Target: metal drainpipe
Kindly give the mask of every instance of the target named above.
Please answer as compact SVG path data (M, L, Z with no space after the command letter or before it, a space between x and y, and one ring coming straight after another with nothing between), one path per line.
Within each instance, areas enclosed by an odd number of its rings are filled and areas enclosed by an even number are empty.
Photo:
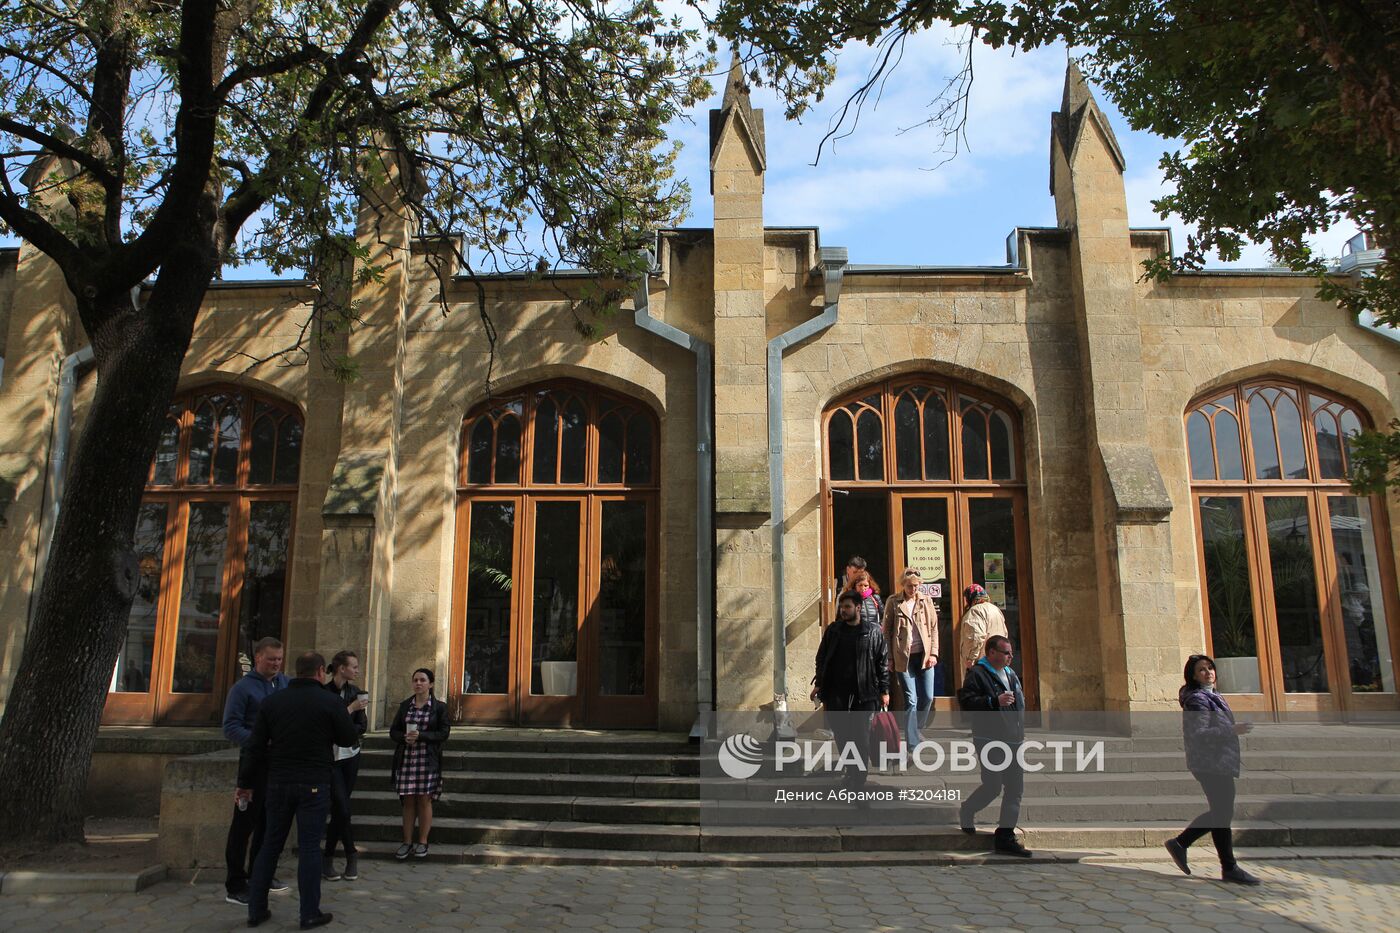
M38 550L29 602L28 620L32 622L45 572L66 481L66 461L69 448L78 369L93 361L94 356L91 344L68 356L61 366L58 393L45 481Z
M712 726L711 715L714 709L714 690L712 650L714 617L713 601L713 352L711 344L652 316L649 307L649 281L653 270L650 256L636 293L634 321L638 327L694 354L696 366L696 580L697 719L690 732L691 741L699 742L706 738Z
M795 734L787 717L786 634L783 545L785 518L783 440L783 395L782 362L784 351L835 324L838 318L839 300L848 254L844 247L824 247L819 250L819 262L824 282L824 308L820 314L771 339L767 346L767 412L769 443L769 477L772 536L772 592L774 679L774 714L775 736L789 739Z

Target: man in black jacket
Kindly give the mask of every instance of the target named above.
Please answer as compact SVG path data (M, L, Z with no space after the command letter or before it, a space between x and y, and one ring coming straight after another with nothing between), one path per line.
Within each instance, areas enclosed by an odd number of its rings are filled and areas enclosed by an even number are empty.
M298 828L298 881L302 930L329 924L333 915L320 911L320 888L322 869L321 843L330 806L334 745L349 746L359 738L342 700L323 687L326 674L324 657L309 651L296 659L295 677L286 689L267 698L262 704L239 767L238 799L249 800L258 768L267 767L266 833L253 868L249 889L249 926L257 926L270 918L267 902L269 886L294 818Z
M994 838L994 848L998 853L1027 857L1032 854L1016 840L1015 830L1024 788L1024 774L1017 755L1024 738L1025 697L1019 679L1010 666L1014 653L1010 639L996 634L987 640L984 656L967 670L958 697L962 711L971 713L973 740L981 766L981 785L962 805L959 812L961 829L968 834L975 833L974 816L1001 794L1002 800L998 824ZM990 743L1003 743L1004 748L994 748L984 758L984 750ZM1004 757L1009 759L1002 769L988 768L988 761L1000 766Z
M867 778L869 755L870 712L889 705L889 661L888 648L881 626L860 619L860 595L848 590L838 598L836 621L825 630L817 652L812 700L821 700L829 715L828 720L836 741L838 759L850 743L854 743L862 759L862 766L845 772L842 785L853 790L863 787Z

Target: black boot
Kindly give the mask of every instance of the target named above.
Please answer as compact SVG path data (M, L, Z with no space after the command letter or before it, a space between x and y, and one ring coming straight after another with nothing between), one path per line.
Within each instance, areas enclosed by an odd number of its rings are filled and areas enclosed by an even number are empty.
M1014 829L1004 828L997 828L994 837L994 851L1000 854L1011 855L1021 857L1029 857L1033 854L1021 845L1015 835Z

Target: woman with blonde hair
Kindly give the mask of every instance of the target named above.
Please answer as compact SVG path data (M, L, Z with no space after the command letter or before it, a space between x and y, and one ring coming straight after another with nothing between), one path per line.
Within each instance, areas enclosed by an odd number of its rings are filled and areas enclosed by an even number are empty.
M906 739L911 748L919 743L921 731L929 718L935 690L935 669L939 654L937 608L932 598L918 591L922 581L920 571L908 567L901 576L901 592L886 601L882 628L888 643L891 670L900 676L903 686L906 709Z

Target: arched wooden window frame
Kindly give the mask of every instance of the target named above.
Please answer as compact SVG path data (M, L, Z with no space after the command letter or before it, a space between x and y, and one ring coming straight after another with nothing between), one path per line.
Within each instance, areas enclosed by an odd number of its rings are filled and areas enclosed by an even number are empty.
M1344 475L1340 477L1323 477L1320 464L1316 438L1315 413L1333 404L1355 416L1362 430L1369 430L1373 422L1365 408L1342 395L1309 383L1286 379L1260 379L1220 388L1198 395L1187 407L1183 420L1183 428L1187 435L1188 476L1194 476L1194 464L1190 461L1189 425L1192 415L1200 411L1211 425L1211 450L1216 479L1191 479L1193 485L1246 487L1260 485L1270 488L1289 485L1348 485L1349 453L1340 430L1340 416L1337 417ZM1269 388L1287 390L1298 409L1302 428L1302 438L1308 475L1302 478L1278 477L1260 477L1257 472L1254 437L1248 408L1250 400ZM1220 479L1218 444L1214 420L1220 413L1205 413L1202 408L1226 396L1234 398L1245 478L1237 480ZM1276 456L1283 472L1282 444L1280 440L1275 405L1269 404ZM1324 400L1325 405L1315 410L1313 405L1313 398Z
M1019 414L998 396L979 387L937 378L904 378L884 382L850 393L827 406L822 419L823 457L824 475L833 486L926 485L963 485L1025 487L1024 452ZM950 474L948 478L927 479L926 438L924 430L919 433L921 477L917 479L900 479L898 473L896 407L901 397L915 388L925 388L941 397L946 405ZM1010 479L992 479L990 416L985 416L989 427L984 442L988 466L988 479L970 479L965 476L963 453L963 400L1001 414L1009 422L1012 474ZM856 477L852 480L836 480L831 459L830 429L833 418L845 416L851 419L854 438L858 438L858 413L873 412L880 420L882 428L883 477L867 478L859 473L860 457L853 452ZM925 396L919 407L921 430L929 396Z
M1273 591L1263 568L1268 562L1263 502L1276 495L1306 496L1313 537L1313 560L1328 667L1329 694L1287 693L1277 679L1277 657L1266 657L1262 673L1264 701L1245 693L1231 701L1237 708L1264 711L1330 709L1326 702L1314 706L1313 697L1345 697L1343 709L1374 709L1398 699L1396 694L1352 694L1345 673L1345 648L1338 640L1337 574L1331 540L1320 546L1328 514L1328 497L1349 494L1349 453L1341 427L1342 412L1351 413L1360 431L1369 430L1373 423L1368 411L1356 401L1318 385L1295 379L1266 377L1217 388L1197 395L1184 411L1183 424L1191 498L1206 653L1215 656L1200 504L1202 497L1239 497L1242 502L1257 650L1273 655L1272 635L1265 630ZM1275 404L1269 404L1275 452L1279 459L1280 477L1261 477L1258 473L1249 402L1264 390L1286 390L1299 411L1307 477L1285 477ZM1220 479L1218 442L1211 414L1211 452L1215 479L1195 479L1190 447L1190 418L1205 407L1227 396L1233 399L1237 415L1244 479ZM1389 512L1383 496L1367 496L1377 535L1378 572L1383 588L1382 603L1387 619L1392 657L1400 657L1400 602L1397 597ZM1323 477L1317 443L1315 414L1334 407L1344 476Z
M575 381L560 381L532 386L476 406L463 421L459 442L458 486L461 491L538 489L581 490L598 489L614 491L653 490L659 487L659 424L650 407L633 398ZM537 481L535 477L535 446L539 409L545 400L555 405L556 419L561 418L568 405L576 401L583 407L585 419L584 472L581 482L562 482L564 431L558 429L555 441L555 472L553 481ZM604 419L626 413L620 482L605 481L599 477L600 431ZM512 415L521 419L521 455L517 482L501 482L495 474L498 458L499 429L501 420ZM493 443L490 455L491 480L484 483L470 481L470 442L473 431L484 418L493 422ZM628 438L633 427L644 422L650 435L648 439L649 472L646 481L628 481Z
M234 491L266 490L296 490L298 486L301 450L298 446L296 475L284 482L277 482L283 437L295 432L299 446L304 440L304 421L299 411L291 404L235 386L211 385L181 392L169 407L162 430L161 441L148 473L147 492L166 492L183 490ZM238 461L233 482L217 482L215 467L219 427L216 419L208 482L201 482L189 475L195 419L205 407L214 407L216 416L235 405L238 411L240 431ZM271 468L272 482L256 482L251 478L254 435L258 424L269 421L274 427ZM160 459L172 434L176 437L176 464L172 482L158 481Z
M304 418L296 405L238 385L214 383L183 390L171 401L144 491L142 504L160 504L165 508L163 558L159 588L160 600L155 617L158 671L146 672L151 681L144 692L109 692L103 721L117 723L191 723L217 720L227 688L241 673L235 651L243 605L250 514L255 503L288 502L286 568L290 578L294 557L300 468L305 438ZM213 665L213 693L183 694L165 689L178 636L180 590L183 582L189 507L195 503L226 503L229 512L220 589L220 627ZM190 464L195 420L199 412L211 406L219 413L235 411L239 418L238 456L231 481L219 482L216 470L218 426L211 440L210 472L204 477L192 477ZM273 429L268 471L273 481L257 483L252 476L255 426L268 421ZM295 438L295 467L290 471L280 470L284 438ZM292 587L287 584L282 595L280 637L284 640ZM162 474L162 457L174 453L174 467L167 482Z

